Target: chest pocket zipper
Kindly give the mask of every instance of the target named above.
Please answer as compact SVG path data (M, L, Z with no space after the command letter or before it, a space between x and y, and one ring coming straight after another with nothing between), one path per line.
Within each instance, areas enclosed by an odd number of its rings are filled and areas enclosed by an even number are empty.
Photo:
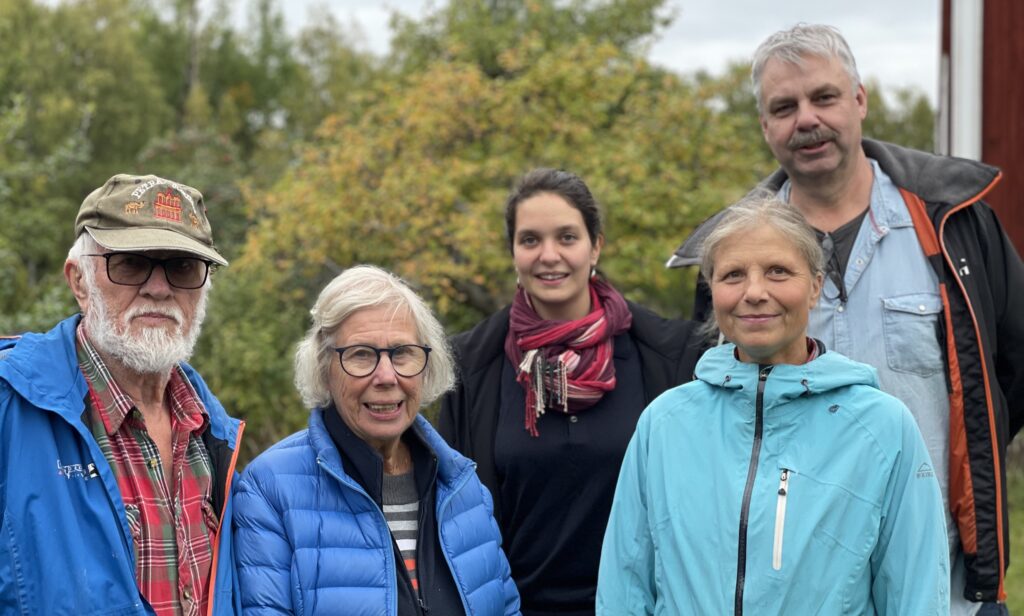
M787 468L781 470L776 509L772 562L773 569L777 571L782 568L783 541L785 522L786 507L789 488L789 476L790 472Z

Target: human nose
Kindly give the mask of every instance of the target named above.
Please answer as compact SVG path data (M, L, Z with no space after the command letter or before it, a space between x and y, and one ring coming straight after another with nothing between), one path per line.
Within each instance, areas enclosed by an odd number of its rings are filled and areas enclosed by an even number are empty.
M554 262L559 260L560 256L555 243L556 242L550 241L544 241L541 245L540 259L544 262Z
M820 125L820 119L814 106L808 101L799 102L797 109L797 128L800 130L812 130Z
M152 265L152 270L148 278L141 288L141 292L152 297L169 297L172 292L172 287L169 282L166 271L163 264L154 262Z
M395 371L391 356L388 352L381 350L379 354L378 362L371 376L374 384L380 386L388 386L397 382L397 372Z
M765 300L766 288L764 277L758 274L748 275L746 286L744 290L744 300L748 303L758 303Z

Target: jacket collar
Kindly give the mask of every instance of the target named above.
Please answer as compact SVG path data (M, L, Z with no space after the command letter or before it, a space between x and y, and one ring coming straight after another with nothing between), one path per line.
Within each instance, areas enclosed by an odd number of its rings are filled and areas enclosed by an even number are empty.
M866 155L877 162L882 171L889 176L896 186L917 195L927 203L951 206L976 200L1001 178L998 168L975 161L936 155L870 139L862 139L862 146ZM700 249L706 237L717 225L727 208L723 209L698 226L675 251L666 264L670 268L696 265L700 263ZM767 189L776 193L787 179L787 174L780 168L761 182L755 190Z
M347 427L333 406L326 408L317 408L311 412L308 432L311 445L319 459L339 473L361 486L379 506L383 471L383 463L379 455ZM451 448L422 415L418 415L404 436L411 445L415 469L435 465L438 491L450 489L467 473L475 472L475 464ZM422 496L421 474L425 480L432 481L434 474L433 470L427 474L417 473L417 487ZM333 433L327 428L327 421L332 423ZM334 439L335 432L338 436L338 445ZM334 418L326 419L331 415L337 418L336 425ZM351 457L346 464L345 456Z
M321 411L325 430L339 453L343 471L361 486L378 506L382 505L383 476L384 472L383 460L379 453L354 433L342 419L334 404ZM408 430L402 436L403 441L409 448L411 455L418 495L422 501L433 485L437 470L437 459L418 431L413 428Z
M819 394L853 385L863 385L879 388L876 370L868 365L853 361L838 353L827 350L811 361L801 365L780 364L773 367L767 382L764 395L764 408L769 409L808 394ZM743 362L736 358L735 344L729 343L709 349L697 363L696 378L715 388L733 391L750 398L756 395L760 365Z

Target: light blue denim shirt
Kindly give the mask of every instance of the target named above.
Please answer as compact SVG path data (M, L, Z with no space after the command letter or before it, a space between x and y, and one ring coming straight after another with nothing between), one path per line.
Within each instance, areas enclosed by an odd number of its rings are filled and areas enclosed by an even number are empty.
M953 614L971 614L978 605L962 599L963 563L960 555L958 531L949 511L949 400L940 333L942 306L937 276L928 263L918 241L910 214L899 190L874 160L869 159L874 175L869 211L863 222L853 247L844 277L848 300L846 304L839 302L836 285L826 277L819 302L810 314L808 333L826 343L826 347L877 368L882 390L897 397L907 405L917 422L932 460L932 469L941 487L951 553ZM790 185L788 179L778 192L781 199L789 201Z

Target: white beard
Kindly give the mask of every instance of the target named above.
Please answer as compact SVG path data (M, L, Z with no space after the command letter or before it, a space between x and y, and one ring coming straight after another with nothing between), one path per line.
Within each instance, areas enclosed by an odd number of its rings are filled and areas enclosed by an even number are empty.
M208 292L204 289L199 299L193 321L186 332L183 312L176 306L142 306L129 309L116 321L110 317L108 307L98 289L93 285L88 285L89 309L84 318L89 340L100 352L115 359L132 371L139 374L167 374L177 364L188 360L191 356L205 317ZM129 325L134 317L146 313L157 313L173 318L177 324L171 332L163 328L145 328L137 336L130 332Z

